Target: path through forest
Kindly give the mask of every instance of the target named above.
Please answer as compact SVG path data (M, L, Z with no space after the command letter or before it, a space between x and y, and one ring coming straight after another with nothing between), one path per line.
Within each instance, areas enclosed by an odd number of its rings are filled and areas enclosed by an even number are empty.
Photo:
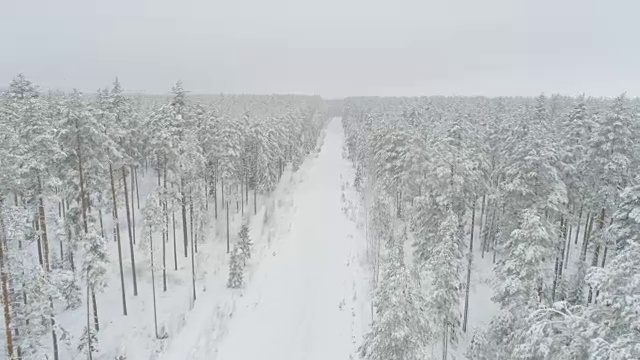
M217 360L302 360L349 359L358 346L369 319L368 315L369 299L366 270L364 265L365 242L361 233L345 213L345 183L353 181L352 168L342 156L344 138L340 119L335 119L329 124L322 149L295 192L291 232L263 262L243 297L229 326L227 336L222 339Z
M366 246L363 229L357 227L357 195L352 186L354 174L351 164L342 156L344 136L340 118L335 118L329 123L323 145L316 157L310 156L300 173L301 178L292 190L292 206L287 217L275 220L291 224L290 230L280 238L274 240L261 259L255 259L257 264L245 286L237 295L228 318L214 320L225 323L222 329L206 334L206 327L185 337L199 337L188 341L207 351L199 351L175 346L161 358L236 360L317 360L358 358L355 354L370 321L370 275L365 258ZM212 316L210 312L201 316Z

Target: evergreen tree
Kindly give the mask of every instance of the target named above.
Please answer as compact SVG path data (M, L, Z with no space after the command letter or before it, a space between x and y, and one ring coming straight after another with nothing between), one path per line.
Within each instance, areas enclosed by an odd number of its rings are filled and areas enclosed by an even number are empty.
M415 360L422 359L426 356L425 347L432 338L423 311L423 300L409 271L404 262L403 245L401 241L392 242L392 244L384 263L384 269L375 293L376 315L370 332L365 335L364 341L359 350L361 357L370 360Z
M227 283L227 287L236 289L240 288L244 285L243 276L244 267L242 251L239 246L234 246L234 247L231 253L229 264L229 278Z

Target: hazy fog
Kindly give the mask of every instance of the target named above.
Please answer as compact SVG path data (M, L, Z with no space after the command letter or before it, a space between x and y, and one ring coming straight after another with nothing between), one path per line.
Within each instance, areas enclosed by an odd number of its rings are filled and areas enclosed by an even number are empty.
M165 93L177 79L183 79L186 88L200 92L312 93L330 97L353 95L481 94L488 95L531 95L557 92L569 94L614 95L626 90L632 96L640 95L640 51L637 43L640 27L637 17L640 7L638 1L459 0L455 1L327 0L318 1L286 0L219 1L211 0L116 0L104 1L0 0L0 84L6 84L20 71L44 88L79 88L89 92L106 85L118 74L126 89Z

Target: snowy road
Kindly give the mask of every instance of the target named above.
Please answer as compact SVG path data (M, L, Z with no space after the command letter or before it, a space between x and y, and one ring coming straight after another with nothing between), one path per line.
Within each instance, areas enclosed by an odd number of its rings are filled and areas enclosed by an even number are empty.
M368 309L367 272L361 264L365 249L365 242L353 221L349 220L343 210L343 183L353 179L351 166L342 158L343 134L340 119L333 119L329 125L322 149L294 193L294 207L291 231L287 237L279 240L272 253L263 260L237 306L226 333L218 347L218 360L332 360L349 359L359 344L368 320Z

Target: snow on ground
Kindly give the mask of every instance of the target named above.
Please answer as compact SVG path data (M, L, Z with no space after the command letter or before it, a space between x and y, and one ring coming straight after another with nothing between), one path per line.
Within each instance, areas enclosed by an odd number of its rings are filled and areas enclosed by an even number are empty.
M183 332L161 358L166 360L201 359L236 360L286 360L343 359L356 358L355 352L370 321L369 271L364 259L366 246L362 232L346 214L351 210L346 199L356 196L348 184L353 175L351 166L341 155L343 140L342 126L339 119L333 119L328 127L324 144L317 158L308 160L294 178L297 183L290 199L292 207L285 207L276 221L274 236L254 268L245 289L236 291L223 308L213 297L197 304L187 321Z

